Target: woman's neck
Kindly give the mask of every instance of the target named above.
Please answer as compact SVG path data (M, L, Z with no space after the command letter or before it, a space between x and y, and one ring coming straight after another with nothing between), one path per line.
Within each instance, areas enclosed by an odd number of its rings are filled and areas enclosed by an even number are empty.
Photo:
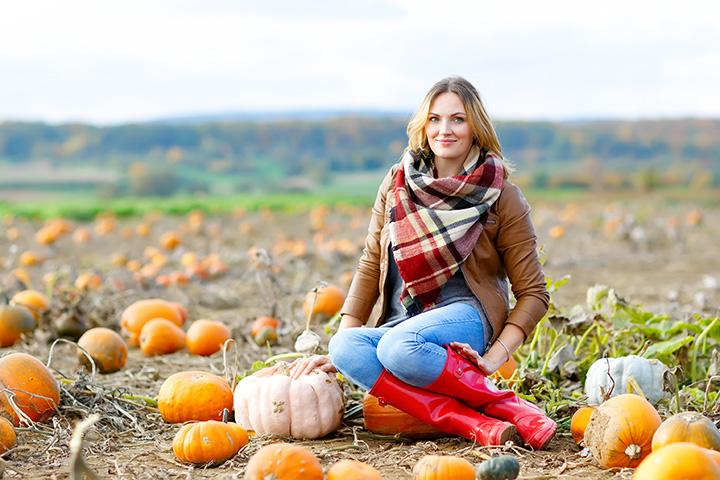
M434 174L435 178L439 178L455 176L459 174L462 171L463 165L462 163L454 161L449 161L441 158L435 157L434 162Z

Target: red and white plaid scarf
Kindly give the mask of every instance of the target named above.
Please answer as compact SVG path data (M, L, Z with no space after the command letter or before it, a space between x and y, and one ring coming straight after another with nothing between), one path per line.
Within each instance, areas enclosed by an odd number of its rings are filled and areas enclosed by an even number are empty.
M498 199L503 181L503 169L500 159L492 153L482 155L477 148L472 148L459 175L434 179L432 160L409 152L403 157L393 192L395 201L389 225L393 253L405 286L400 299L407 310L414 302L420 311L432 306L438 298L442 286L450 279L474 248L483 229L489 208Z

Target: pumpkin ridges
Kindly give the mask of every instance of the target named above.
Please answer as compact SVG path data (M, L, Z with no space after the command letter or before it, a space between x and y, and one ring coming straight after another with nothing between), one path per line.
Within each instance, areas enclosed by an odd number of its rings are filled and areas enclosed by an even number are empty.
M158 407L164 420L170 423L180 423L193 420L201 421L222 419L224 409L232 410L233 404L233 393L227 381L220 377L211 373L196 371L186 371L173 374L164 381L158 394Z
M378 398L366 392L363 401L363 416L365 427L370 431L377 434L386 435L394 435L399 434L404 437L414 439L431 439L446 436L447 434L437 429L431 425L416 418L389 404L383 406L379 405Z
M43 422L50 418L58 408L60 400L60 390L59 385L49 369L35 357L21 352L16 352L0 358L0 389L6 389L15 394L14 401L18 408L33 422ZM7 397L10 392L0 392L0 406L9 414L14 425L27 425L27 420L20 418Z
M270 479L287 480L323 480L323 473L321 465L317 457L308 449L299 445L281 442L266 445L257 451L249 460L245 470L245 480L266 480Z
M446 479L461 480L475 480L476 476L474 468L469 461L461 457L449 455L426 455L419 460L413 469L414 480L442 480Z
M571 434L576 443L579 443L583 440L586 428L592 413L596 408L596 406L589 405L587 406L583 406L574 413L571 419Z
M372 466L366 463L352 459L343 459L334 463L329 469L327 473L326 480L382 480L381 474Z
M652 450L654 451L668 444L676 442L689 442L694 443L702 447L720 451L720 431L710 419L698 412L694 412L688 411L675 414L668 418L662 423L653 436L652 445Z
M708 452L709 450L689 442L676 442L664 446L648 455L636 469L632 480L674 480L680 478L699 480L712 480L720 478L720 467Z

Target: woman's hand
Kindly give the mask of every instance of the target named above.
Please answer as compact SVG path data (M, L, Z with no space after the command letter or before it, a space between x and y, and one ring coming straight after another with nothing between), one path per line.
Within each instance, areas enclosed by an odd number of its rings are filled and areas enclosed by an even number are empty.
M453 342L448 345L464 356L473 363L477 365L484 374L489 375L494 373L499 369L503 362L494 359L489 355L483 357L468 344L460 342Z
M325 355L312 355L314 356L299 358L292 362L289 367L291 379L298 379L301 375L309 374L312 370L317 369L329 373L334 373L338 371L333 364L329 356Z

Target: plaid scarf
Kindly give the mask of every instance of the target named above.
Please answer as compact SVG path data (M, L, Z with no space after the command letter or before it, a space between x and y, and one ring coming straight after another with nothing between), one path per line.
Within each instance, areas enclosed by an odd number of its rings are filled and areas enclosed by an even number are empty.
M483 154L474 146L467 158L459 175L434 179L432 158L426 158L413 152L405 153L398 171L393 192L395 201L391 214L389 228L393 254L404 284L400 299L406 310L412 315L434 305L439 296L441 288L453 275L474 248L483 229L489 208L498 199L503 181L503 167L498 157L491 153Z

